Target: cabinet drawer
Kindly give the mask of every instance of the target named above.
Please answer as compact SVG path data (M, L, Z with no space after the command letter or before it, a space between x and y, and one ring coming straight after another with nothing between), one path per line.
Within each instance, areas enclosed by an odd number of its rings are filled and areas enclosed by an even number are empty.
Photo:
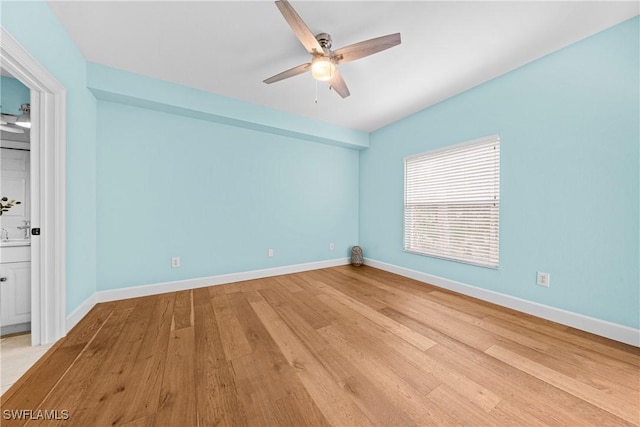
M23 246L18 246L0 247L0 263L10 263L30 261L30 253L31 247L27 245Z

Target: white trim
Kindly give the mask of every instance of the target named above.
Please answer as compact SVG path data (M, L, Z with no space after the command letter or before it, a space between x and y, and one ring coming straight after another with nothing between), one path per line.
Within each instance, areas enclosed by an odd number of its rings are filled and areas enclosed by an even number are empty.
M500 135L498 133L479 138L442 147L434 149L419 153L409 155L404 157L403 160L406 164L406 160L410 160L430 154L434 154L440 152L456 149L477 144L483 144L489 142L501 142Z
M473 297L568 326L638 347L640 347L640 330L626 326L591 317L500 293L440 277L371 259L365 257L365 264L383 270Z
M96 294L94 292L91 296L84 301L70 314L66 318L66 330L67 334L82 318L84 318L95 305L97 303Z
M66 275L66 89L4 29L0 26L0 57L2 67L31 90L31 116L33 121L31 131L31 195L31 225L42 230L42 236L32 238L32 287L32 345L47 344L55 341L65 335Z
M257 270L206 277L161 283L110 290L98 291L96 294L97 298L97 302L104 302L152 295L218 285L275 276L344 265L350 263L350 258L339 258L330 260L300 264Z
M138 286L100 291L93 294L88 298L72 313L66 319L66 328L67 332L77 324L91 309L97 303L133 298L205 287L263 278L333 267L349 264L351 260L347 257L315 262L257 270L206 277Z

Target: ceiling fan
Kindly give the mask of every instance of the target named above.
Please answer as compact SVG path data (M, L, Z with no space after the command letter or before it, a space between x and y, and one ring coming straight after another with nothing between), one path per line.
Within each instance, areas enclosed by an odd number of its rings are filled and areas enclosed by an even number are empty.
M349 97L350 92L337 66L352 61L377 53L395 46L401 43L400 33L396 33L371 39L343 47L334 51L331 50L332 44L331 36L326 33L320 33L315 36L287 0L279 0L274 2L296 36L312 57L310 62L302 64L273 76L262 82L269 84L279 81L310 71L316 80L328 81L330 86L343 98Z
M24 133L24 129L20 127L16 126L17 116L3 113L0 113L0 130L6 132L19 134Z

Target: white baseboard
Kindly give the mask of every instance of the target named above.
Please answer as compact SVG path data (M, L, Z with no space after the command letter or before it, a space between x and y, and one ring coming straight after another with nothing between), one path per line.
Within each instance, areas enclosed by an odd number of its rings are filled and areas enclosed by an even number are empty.
M365 257L365 264L383 270L473 297L545 319L638 347L640 347L640 329L633 328L546 305L530 301L440 277L371 259Z
M102 291L97 291L87 299L66 318L66 328L67 332L81 320L91 309L97 303L119 300L185 290L231 283L300 272L345 265L350 262L350 257L322 261L243 272L168 282Z
M71 313L66 317L65 327L67 333L91 310L96 303L96 293L94 293L84 301Z

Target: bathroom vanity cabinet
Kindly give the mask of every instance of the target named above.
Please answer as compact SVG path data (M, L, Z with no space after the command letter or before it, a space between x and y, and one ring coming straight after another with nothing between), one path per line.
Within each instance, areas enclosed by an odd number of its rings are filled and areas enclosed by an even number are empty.
M31 264L29 260L29 246L22 246L6 247L0 248L1 253L0 274L0 325L2 325L2 334L18 332L28 329L31 318Z

